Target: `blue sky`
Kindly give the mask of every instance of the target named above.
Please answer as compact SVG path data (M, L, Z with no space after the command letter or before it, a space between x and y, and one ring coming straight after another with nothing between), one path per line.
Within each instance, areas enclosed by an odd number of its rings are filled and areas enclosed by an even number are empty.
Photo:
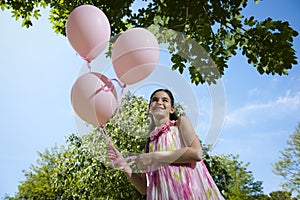
M21 22L11 18L9 12L0 12L0 28L1 60L0 87L1 98L0 109L1 140L0 151L0 198L6 193L11 195L17 191L17 186L24 177L22 170L28 170L30 165L35 163L38 157L37 152L58 144L64 144L66 134L77 131L70 99L70 91L83 65L83 61L71 47L67 39L54 33L47 19L47 12L43 11L42 16L38 21L34 21L34 27L27 29L21 27ZM253 172L255 179L263 181L263 186L266 193L280 189L279 185L281 178L272 173L272 163L278 160L279 153L286 145L287 138L295 129L300 118L300 71L299 64L289 71L289 76L276 76L259 75L255 68L247 64L246 59L240 56L236 56L231 59L222 79L226 97L226 111L225 122L219 139L214 149L214 153L221 154L238 154L243 162L250 162L249 169ZM300 33L300 24L298 11L300 7L298 0L279 0L275 1L265 0L256 5L249 1L249 7L244 11L246 16L253 15L257 18L262 20L268 17L289 21L292 27ZM205 110L206 105L211 105L206 85L192 88L197 95L201 110L200 123L200 130L208 126L210 109ZM299 36L295 40L295 49L300 51L300 41ZM296 57L300 57L299 51Z

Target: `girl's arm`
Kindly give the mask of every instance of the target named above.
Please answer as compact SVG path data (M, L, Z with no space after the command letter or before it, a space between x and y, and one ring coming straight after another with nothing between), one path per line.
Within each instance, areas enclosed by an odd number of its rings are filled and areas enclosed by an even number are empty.
M143 195L145 195L147 186L146 177L145 173L140 174L132 172L132 170L128 163L124 162L118 162L120 166L124 168L122 169L127 177L135 188ZM111 143L108 151L108 155L109 159L113 159L120 160L124 159L121 153L120 153Z
M172 151L163 151L151 152L147 154L142 154L139 158L139 163L141 168L151 165L155 163L160 163L171 164L169 163L179 164L195 162L203 160L202 159L202 150L200 142L194 130L190 121L187 117L180 117L178 120L178 126L181 136L182 137L186 147Z
M124 172L127 177L135 188L139 191L140 194L145 195L146 195L147 191L147 187L146 174L144 173L139 174L137 173L133 173L131 169L131 172L129 172L125 170Z

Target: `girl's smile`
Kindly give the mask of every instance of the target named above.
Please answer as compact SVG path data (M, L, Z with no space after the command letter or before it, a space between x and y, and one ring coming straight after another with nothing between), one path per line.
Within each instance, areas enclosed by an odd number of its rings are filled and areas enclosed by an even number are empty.
M170 113L174 113L174 109L172 105L171 100L167 93L163 91L159 91L158 93L157 91L151 99L150 108L150 112L153 114L154 118L169 118Z

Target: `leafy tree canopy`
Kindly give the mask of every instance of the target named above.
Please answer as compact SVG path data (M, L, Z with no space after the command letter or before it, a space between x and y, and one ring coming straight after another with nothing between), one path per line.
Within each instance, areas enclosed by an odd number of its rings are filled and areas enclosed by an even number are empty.
M208 71L212 64L205 59L187 45L183 46L175 51L172 47L169 50L172 55L173 68L182 72L187 69L189 71L191 82L197 84L206 82L213 83L224 74L224 70L228 67L227 63L230 57L234 56L240 51L247 59L248 63L254 66L260 74L272 74L287 75L292 66L297 64L295 49L293 47L293 39L299 34L285 21L268 18L260 22L253 16L243 16L242 11L248 5L248 0L212 0L202 1L180 0L158 0L146 1L137 12L132 12L132 5L141 3L141 1L127 0L119 1L101 0L63 0L59 1L43 0L1 0L0 5L2 10L7 9L11 10L12 16L16 19L22 19L22 26L27 27L32 26L32 18L38 19L40 15L40 8L50 7L50 15L49 19L53 25L54 31L65 35L65 23L71 11L79 5L88 4L94 5L100 8L107 16L110 22L113 36L133 27L148 27L153 26L167 28L182 33L186 38L190 38L203 47L212 59L218 71ZM178 56L178 52L191 51L191 61ZM180 39L178 36L168 38L169 43L174 47ZM160 34L166 36L166 32L158 32L153 29L151 29L158 39ZM159 39L160 44L165 41ZM254 0L257 4L260 0Z
M282 183L283 188L288 191L292 193L294 192L298 199L300 199L300 165L299 167L300 159L300 123L299 121L298 126L294 132L294 133L290 134L287 143L287 147L282 151L280 153L279 161L275 162L274 165L274 173L278 175L283 177L285 179L284 183Z
M239 156L230 154L225 156L226 155L210 155L209 147L204 146L204 159L205 163L217 185L219 189L222 193L226 199L233 200L243 199L244 200L254 200L258 199L258 197L263 195L262 181L255 181L252 172L246 169L250 163L246 163L246 164L238 160Z

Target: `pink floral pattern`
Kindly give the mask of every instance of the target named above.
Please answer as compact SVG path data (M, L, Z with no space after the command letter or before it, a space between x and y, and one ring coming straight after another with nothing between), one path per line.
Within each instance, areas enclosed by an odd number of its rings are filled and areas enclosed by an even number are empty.
M148 182L147 187L147 200L194 200L198 199L203 200L223 200L223 198L207 169L203 161L199 162L181 165L173 164L161 167L159 169L147 173L147 178ZM184 143L182 139L179 131L176 125L176 121L171 121L157 129L150 136L149 152L158 151L167 151L179 149L184 147Z

